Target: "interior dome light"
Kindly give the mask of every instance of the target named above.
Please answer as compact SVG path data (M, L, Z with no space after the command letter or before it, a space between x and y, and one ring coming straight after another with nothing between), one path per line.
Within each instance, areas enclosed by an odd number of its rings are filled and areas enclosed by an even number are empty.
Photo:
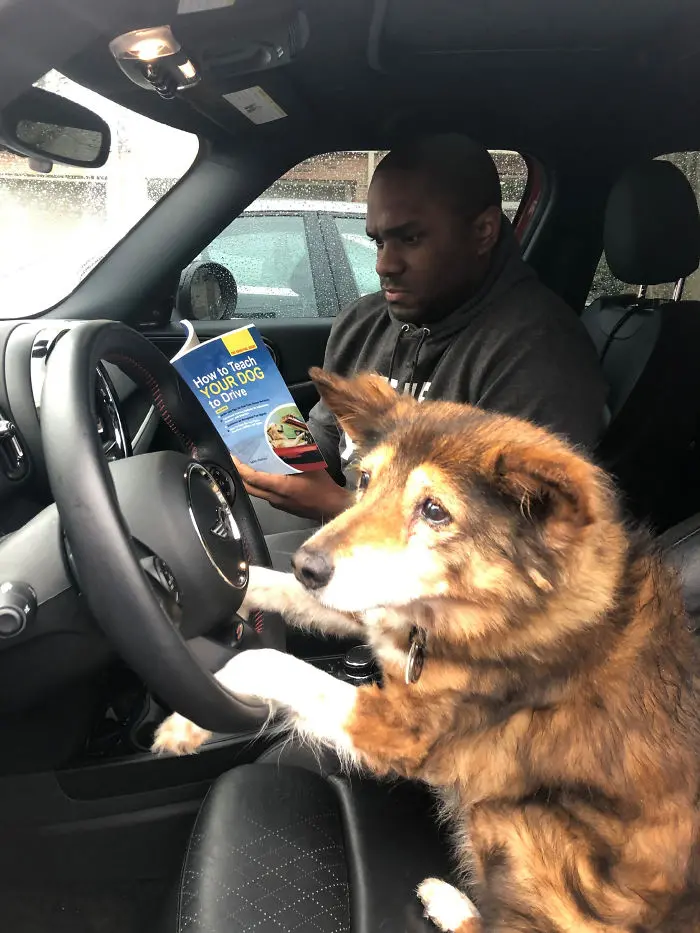
M195 85L201 80L196 66L184 51L168 25L152 28L136 30L119 36L109 43L110 50L122 70L133 82L141 87L155 91L164 99L173 99L177 93Z
M169 26L162 26L152 28L136 30L122 35L114 39L109 45L110 51L117 60L134 59L145 62L152 62L158 59L172 55L182 50L180 44L175 38Z
M184 63L178 66L179 70L183 74L185 78L190 79L195 78L197 73L195 67L189 60Z

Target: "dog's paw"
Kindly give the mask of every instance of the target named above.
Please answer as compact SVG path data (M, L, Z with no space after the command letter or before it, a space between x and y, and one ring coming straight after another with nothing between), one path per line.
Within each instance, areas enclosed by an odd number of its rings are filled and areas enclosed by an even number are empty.
M434 878L428 878L419 885L417 893L424 907L424 914L444 933L476 933L480 928L480 917L478 911L469 898L447 882Z
M299 675L298 666L304 663L278 650L262 648L245 651L236 654L216 676L226 689L239 696L261 700L274 704L288 702Z
M267 568L251 565L249 569L249 580L244 599L238 611L242 617L247 618L252 610L282 611L285 605L284 596L284 588L290 579L294 580L291 574L284 573Z
M170 753L178 756L195 753L212 734L175 712L163 722L157 729L151 749L154 754Z

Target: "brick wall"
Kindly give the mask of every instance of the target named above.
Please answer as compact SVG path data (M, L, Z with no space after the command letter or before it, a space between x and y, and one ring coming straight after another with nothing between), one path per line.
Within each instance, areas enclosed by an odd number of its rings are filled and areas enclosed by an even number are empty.
M368 185L374 168L387 151L368 152L338 152L308 160L295 167L269 189L267 197L302 198L359 202L366 202ZM517 153L497 151L492 154L501 176L504 197L504 201L520 201L527 176L527 171L523 158Z

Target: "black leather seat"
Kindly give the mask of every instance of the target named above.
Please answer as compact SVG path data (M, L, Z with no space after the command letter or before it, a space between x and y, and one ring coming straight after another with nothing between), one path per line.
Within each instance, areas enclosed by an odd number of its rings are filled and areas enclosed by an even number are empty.
M661 531L700 508L700 485L695 481L700 472L700 365L700 302L691 301L663 301L646 298L646 287L675 281L678 300L685 279L700 265L700 216L694 192L682 172L667 161L649 161L629 169L614 186L607 204L604 232L605 254L611 273L623 282L641 285L639 295L606 296L590 304L581 316L597 348L609 386L610 424L597 452L600 461L617 476L632 511L639 518L648 519Z
M679 572L682 585L685 604L693 627L696 631L700 631L700 515L696 515L670 529L658 539L658 543L667 559Z
M166 933L415 933L436 930L421 915L414 888L427 876L450 879L452 867L448 838L439 829L435 799L423 788L406 782L384 783L368 778L346 778L336 774L332 755L319 762L306 750L287 746L267 754L255 765L241 766L216 781L200 810L185 857L175 917L167 917ZM700 514L666 533L660 541L668 557L681 571L686 600L694 624L700 628Z
M450 877L449 845L438 829L435 800L422 787L406 782L386 784L370 779L340 777L332 773L321 773L312 754L295 747L283 755L284 765L274 756L258 764L242 766L224 775L213 785L199 813L184 862L174 922L171 915L166 926L168 933L361 933L421 933L434 930L422 917L414 889L428 876Z

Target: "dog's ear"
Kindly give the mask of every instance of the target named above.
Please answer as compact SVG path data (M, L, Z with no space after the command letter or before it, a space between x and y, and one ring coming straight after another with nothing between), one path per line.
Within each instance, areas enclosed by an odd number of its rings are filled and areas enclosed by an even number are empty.
M517 504L524 516L539 524L555 523L573 528L582 528L593 521L593 499L597 471L591 464L564 448L548 450L545 445L535 445L523 446L515 445L498 452L495 461L496 482L500 489Z
M314 366L309 373L319 392L322 399L338 420L343 429L354 442L372 442L381 432L381 423L396 406L414 403L396 392L385 379L375 374L365 373L349 378L337 376Z

